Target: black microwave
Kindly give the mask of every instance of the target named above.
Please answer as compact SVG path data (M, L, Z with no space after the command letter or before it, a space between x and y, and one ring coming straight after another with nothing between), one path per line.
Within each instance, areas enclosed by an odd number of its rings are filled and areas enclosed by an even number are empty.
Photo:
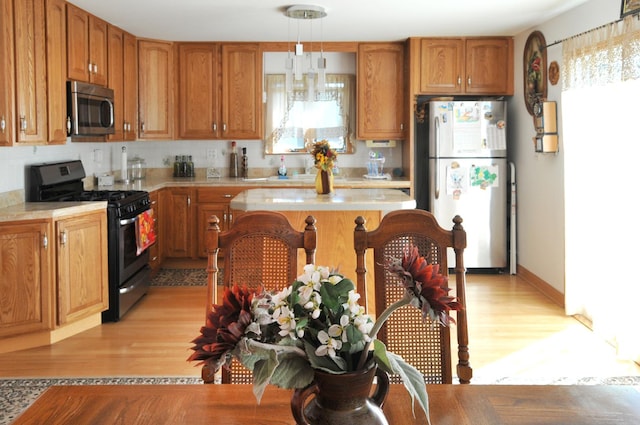
M115 133L114 122L114 97L113 90L106 87L93 84L76 81L67 81L67 97L68 131L71 136L103 136Z

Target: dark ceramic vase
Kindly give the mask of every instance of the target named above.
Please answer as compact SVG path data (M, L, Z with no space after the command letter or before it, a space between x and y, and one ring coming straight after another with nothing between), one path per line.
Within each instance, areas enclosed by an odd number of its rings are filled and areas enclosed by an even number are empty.
M377 369L377 365L373 364L367 370L340 374L332 374L319 371L315 371L314 383L304 389L299 389L294 392L291 402L292 413L298 425L389 425L381 408L389 390L389 380L386 373ZM374 394L370 395L374 376L378 377L377 386ZM307 401L312 395L316 396L307 403Z

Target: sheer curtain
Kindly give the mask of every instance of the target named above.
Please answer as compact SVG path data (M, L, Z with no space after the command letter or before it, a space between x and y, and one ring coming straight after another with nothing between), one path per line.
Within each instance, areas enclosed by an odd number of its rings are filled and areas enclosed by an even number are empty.
M565 227L566 257L565 296L567 314L584 316L591 321L595 332L614 344L621 358L630 359L640 362L640 309L636 306L640 301L640 209L637 205L640 197L640 25L636 17L628 17L623 21L602 27L563 42L562 91L562 114L565 184Z
M301 82L296 82L292 91L288 93L285 87L285 74L269 74L266 75L265 138L268 144L274 146L280 143L287 144L287 148L293 150L304 149L306 143L313 140L307 140L308 135L313 134L324 135L324 138L335 139L330 141L334 147L343 150L347 144L351 143L355 130L355 76L348 74L327 74L325 80L325 91L316 93L315 100L309 100L306 79L306 74ZM342 146L334 146L337 139L341 140Z

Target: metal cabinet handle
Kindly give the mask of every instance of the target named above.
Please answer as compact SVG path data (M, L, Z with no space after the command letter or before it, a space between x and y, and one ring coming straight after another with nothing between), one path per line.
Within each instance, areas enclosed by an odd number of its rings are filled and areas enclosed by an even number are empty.
M67 242L67 235L66 231L62 231L60 234L60 244L64 246Z
M212 123L212 131L215 132L217 131L217 125L214 121L214 123Z
M230 212L229 215L229 224L230 226L233 222L233 213Z
M471 77L469 76L467 80L467 85L470 86L471 86Z
M43 236L42 245L43 243L43 248L47 249L48 247L48 237L46 233L46 231Z
M21 116L20 117L20 131L22 132L26 132L27 128L27 120L25 116L23 115Z
M230 194L225 194L224 193L223 198L231 198L234 196Z
M141 122L140 125L141 132L144 133L145 131L145 126L144 122Z
M189 195L187 198L187 206L190 207L191 205L191 198Z
M89 62L88 65L88 69L89 73L92 73L93 71L93 67L92 63Z
M0 130L3 134L5 131L6 125L5 118L3 115L0 119Z
M461 78L459 75L457 79L457 84L458 86L461 85Z
M223 132L226 132L227 131L227 127L226 123L223 123Z
M226 223L227 223L227 218L228 220L227 213L223 213L223 222Z
M68 116L66 120L66 125L67 133L70 134L71 132L71 118Z
M400 125L400 130L404 130L404 125L402 122Z
M98 74L98 67L95 63L93 66L93 70L94 74Z

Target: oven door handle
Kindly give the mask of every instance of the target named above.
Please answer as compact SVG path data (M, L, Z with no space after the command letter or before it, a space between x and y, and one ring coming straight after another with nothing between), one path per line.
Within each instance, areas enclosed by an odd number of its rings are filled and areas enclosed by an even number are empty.
M122 220L120 220L120 225L123 226L130 224L131 224L137 221L138 217L133 217L133 218Z

